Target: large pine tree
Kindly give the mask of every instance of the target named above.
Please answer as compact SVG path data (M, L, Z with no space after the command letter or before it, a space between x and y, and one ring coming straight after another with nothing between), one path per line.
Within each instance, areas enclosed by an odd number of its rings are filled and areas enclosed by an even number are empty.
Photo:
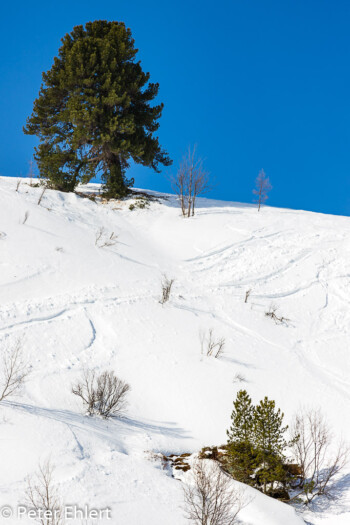
M130 30L122 23L99 20L75 27L62 40L62 44L50 70L43 73L43 82L38 97L34 103L33 112L28 120L23 132L40 137L40 145L34 150L41 176L47 178L53 187L65 191L72 191L79 181L87 182L100 171L106 194L112 197L125 195L134 180L127 180L125 173L131 160L159 171L159 164L170 165L171 161L154 134L159 126L158 120L162 114L163 104L149 105L158 94L159 84L149 82L150 73L144 73L139 62L135 58L137 52Z

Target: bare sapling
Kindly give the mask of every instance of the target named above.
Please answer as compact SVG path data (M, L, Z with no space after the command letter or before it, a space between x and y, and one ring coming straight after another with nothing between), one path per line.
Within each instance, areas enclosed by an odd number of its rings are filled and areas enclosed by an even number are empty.
M17 179L16 184L16 190L14 191L18 192L19 190L20 185L22 181L21 179Z
M165 275L163 278L161 285L162 289L162 296L160 302L162 304L164 304L169 301L173 284L175 280L174 279L170 279Z
M106 371L99 375L96 375L95 371L88 370L84 370L82 379L72 387L72 393L81 398L86 409L87 414L91 416L95 414L99 415L106 419L112 416L119 415L123 412L126 406L126 400L127 394L130 390L130 386L125 382L115 376L114 372L110 371Z
M247 380L244 375L240 373L236 373L233 379L233 383L243 383L247 382Z
M209 329L207 336L203 331L199 334L201 346L201 351L202 355L211 356L215 358L219 358L223 355L226 342L225 338L214 338L214 329Z
M48 459L44 464L39 464L38 472L33 477L29 477L27 481L26 496L26 502L30 508L35 511L36 521L42 525L59 525L63 524L64 511L58 488L54 480L54 467Z
M108 233L107 233L104 227L100 227L95 236L95 244L98 248L102 248L114 246L118 241L118 234L117 236L114 232Z
M235 487L232 480L219 466L216 462L209 460L197 460L192 467L189 483L184 486L184 497L186 518L196 525L233 525L238 522L238 515L242 509L250 503L243 490Z
M30 368L27 363L23 359L21 340L18 340L13 348L7 351L5 351L2 360L1 374L0 391L0 402L10 397L18 395L23 387L30 372Z
M197 197L210 191L211 187L209 179L209 173L203 167L203 159L197 157L195 146L193 149L189 148L187 154L183 157L176 175L171 178L172 188L178 197L183 217L194 216Z
M347 463L349 458L349 446L342 441L334 444L334 437L330 427L324 416L319 409L299 410L295 416L291 429L291 434L294 442L293 449L295 460L300 468L300 475L297 482L296 493L292 499L298 499L302 498L306 505L310 504L316 497L321 496L332 497L334 493L336 479Z
M255 184L256 188L253 190L253 194L256 195L256 200L254 201L258 203L258 210L259 212L262 205L263 205L268 198L268 193L272 188L268 177L266 177L264 170L261 170L258 175L256 179Z

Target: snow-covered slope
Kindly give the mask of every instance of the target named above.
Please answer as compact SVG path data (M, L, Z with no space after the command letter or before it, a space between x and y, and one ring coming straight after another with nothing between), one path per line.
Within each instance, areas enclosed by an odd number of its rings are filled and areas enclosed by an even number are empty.
M24 180L16 193L16 180L0 178L0 230L5 234L0 240L0 347L9 349L20 339L26 360L32 365L32 372L21 397L1 404L0 505L24 503L25 477L37 470L38 462L50 456L64 501L97 508L112 507L112 522L121 525L184 525L182 483L171 477L154 455L199 451L202 446L225 443L234 397L243 384L234 379L239 373L255 403L267 394L283 409L287 423L301 404L323 408L336 434L350 440L349 401L350 267L350 218L265 207L259 214L253 206L200 199L196 217L182 220L174 199L152 203L148 209L129 211L129 201L100 204L79 196L47 190L40 205L36 205L42 189L29 187ZM125 418L109 421L82 416L82 406L71 392L71 386L86 366L99 370L112 369L132 386ZM300 525L304 521L289 507L255 492L255 500L240 514L244 525ZM350 523L350 468L339 481L339 501L306 516L309 523L327 525ZM225 354L219 360L201 355L199 333L211 329L226 340ZM100 249L94 245L98 228L118 235L118 244ZM159 303L162 274L175 279L171 300L163 306ZM280 313L291 321L287 325L277 325L264 315L273 303ZM248 304L244 303L245 291L252 289ZM12 516L7 523L24 523Z

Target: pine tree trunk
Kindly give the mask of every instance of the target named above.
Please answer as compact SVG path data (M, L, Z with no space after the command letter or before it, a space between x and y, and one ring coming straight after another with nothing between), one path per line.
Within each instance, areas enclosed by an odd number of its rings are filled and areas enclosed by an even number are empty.
M128 189L125 183L124 176L124 171L121 164L120 160L117 155L111 155L108 161L108 172L105 176L105 192L108 197L114 198L118 198L126 196L128 192Z

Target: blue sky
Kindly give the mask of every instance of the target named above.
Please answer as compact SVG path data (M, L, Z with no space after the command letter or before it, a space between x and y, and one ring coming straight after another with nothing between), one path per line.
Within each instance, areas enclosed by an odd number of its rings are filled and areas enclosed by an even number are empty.
M166 175L174 171L188 145L196 143L207 168L217 183L210 197L251 203L255 178L262 167L274 185L268 201L270 205L350 215L350 32L350 3L342 0L218 0L214 2L187 0L168 1L88 0L35 1L6 3L2 7L0 39L0 95L1 121L0 174L12 176L26 173L36 139L23 135L22 129L40 87L42 71L49 69L60 45L60 39L76 25L95 19L122 20L132 30L143 68L151 73L151 80L161 83L159 98L165 105L159 132L160 141L174 159L174 165L158 175L148 168L133 167L130 174L136 178L135 186L164 191L170 190Z

